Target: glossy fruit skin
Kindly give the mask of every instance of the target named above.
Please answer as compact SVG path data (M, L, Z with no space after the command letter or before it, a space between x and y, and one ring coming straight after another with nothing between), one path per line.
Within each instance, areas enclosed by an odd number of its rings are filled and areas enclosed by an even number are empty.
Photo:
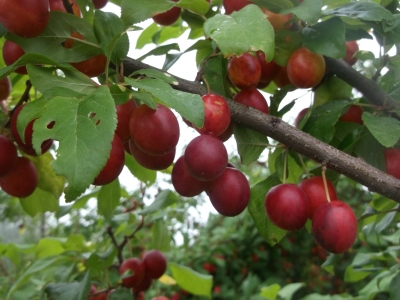
M261 71L260 82L268 82L268 83L274 79L280 70L281 67L273 61L267 62L266 59L265 53L261 51L257 51L256 54L261 67Z
M156 156L150 155L144 152L131 140L129 140L130 153L140 165L148 169L153 170L163 170L167 168L172 164L175 157L175 149L174 149L166 154L161 156Z
M132 271L133 275L126 274L128 275L123 276L122 281L123 286L127 287L128 288L134 288L140 283L144 276L145 272L144 266L142 261L140 259L136 258L130 258L123 261L119 269L119 274L121 275L127 271L130 270Z
M263 95L256 89L254 88L250 88L252 89L247 89L243 90L236 94L233 98L235 101L244 105L252 107L266 114L270 113L269 112L269 107L267 102Z
M0 101L5 100L10 96L12 87L11 88L11 83L9 77L5 77L2 79L0 79Z
M47 26L50 17L49 10L49 0L0 0L0 21L8 31L16 35L26 38L32 38L41 34Z
M14 112L11 118L10 127L11 132L13 137L15 141L22 151L29 155L34 156L38 155L34 149L32 144L33 132L33 127L35 119L30 121L25 129L24 136L24 143L22 140L18 132L17 127L17 122L20 111L23 109L24 105L20 105ZM41 150L42 150L40 154L47 152L51 147L53 143L53 139L49 139L42 142L41 146Z
M325 62L323 56L312 52L306 48L302 47L293 52L289 59L287 66L287 71L288 77L291 83L298 88L310 88L316 86L322 79L325 73Z
M146 291L150 288L153 279L148 275L146 271L143 278L139 284L136 287L132 288L132 292L135 293Z
M307 220L309 213L309 205L307 197L300 187L296 185L286 183L275 186L268 191L265 200L265 206L266 212L271 221L277 226L283 229L291 231L298 230L304 226Z
M121 141L124 143L130 139L131 137L129 129L129 124L130 116L131 116L134 109L137 108L137 104L131 99L125 103L121 105L117 105L116 107L117 121L118 119L117 127L115 133L116 134L120 137Z
M31 161L24 157L18 157L15 163L13 168L5 175L0 178L0 186L3 191L10 195L15 197L24 198L30 196L35 190L37 186L38 180L38 174L35 166Z
M108 0L92 0L93 4L95 8L96 9L100 9L106 6L108 2Z
M217 138L223 142L227 141L232 135L234 132L235 126L234 122L231 121L228 127L222 134L217 136Z
M122 141L121 142L120 138L115 134L111 144L111 149L109 157L105 165L95 179L92 185L105 185L112 182L118 177L122 170L124 166L125 158L125 152Z
M226 101L224 98L216 94L205 94L202 98L204 105L204 122L203 127L199 128L195 126L193 127L201 134L209 134L214 136L218 136L225 132L230 124L231 118L230 110Z
M67 12L64 5L62 0L49 0L50 7L50 11L56 11ZM72 5L72 9L75 15L79 17L81 16L81 12L79 7L75 1L76 0L69 0L69 1Z
M250 4L252 4L253 3L247 0L223 0L223 4L226 14L231 14L232 12L241 10L244 7Z
M344 202L337 200L321 205L315 212L312 221L312 231L317 242L326 250L332 253L342 253L348 250L353 244L357 236L358 229L357 224L357 219L353 211L349 205Z
M306 179L299 183L299 186L307 196L310 208L308 219L312 219L315 211L319 206L328 202L326 195L322 176L314 176L314 177ZM337 196L336 191L332 183L327 179L326 182L329 195L331 201L336 200Z
M346 122L351 122L363 125L362 115L363 113L363 109L361 106L357 105L351 105L347 111L339 118L339 121Z
M157 279L161 277L165 272L167 268L167 261L163 253L157 250L151 250L147 252L146 252L143 257L143 262L145 269L146 274L148 274L150 278L155 279Z
M386 167L386 173L396 178L400 179L400 149L394 148L389 148L384 150L384 155Z
M165 12L157 14L152 17L155 23L156 23L163 26L169 26L175 23L179 18L181 12L181 8L179 7L174 7ZM172 1L176 2L179 0L174 0Z
M346 44L346 53L344 58L342 59L346 62L351 66L352 66L357 62L358 58L356 57L354 57L354 55L359 49L358 45L356 41L347 41Z
M266 9L262 9L264 13L268 16L268 20L271 24L274 30L290 30L293 24L289 22L292 18L291 14L287 14L283 15L274 13Z
M17 44L11 41L7 40L4 43L2 52L4 61L7 66L11 65L15 62L22 56L25 54L24 50ZM14 72L18 73L19 74L27 74L27 70L25 66L22 66L17 68Z
M273 80L277 87L282 88L286 86L287 85L291 84L287 72L287 66L283 66L285 67L280 67L280 69L276 75Z
M309 108L304 108L304 109L300 111L295 120L295 125L297 128L302 119L306 114L308 112Z
M209 182L196 179L190 174L185 165L184 156L181 156L176 162L172 170L171 177L172 183L177 193L185 197L192 197L198 195L206 189L209 183Z
M141 150L150 155L159 156L164 155L175 149L178 142L180 133L178 121L170 109L158 103L155 111L146 105L143 104L134 110L130 118L129 126L132 139Z
M228 162L228 157L226 149L223 144L218 138L208 135L202 135L193 139L188 145L185 151L184 158L185 164L190 174L198 180L209 181L216 179L224 172Z
M83 61L75 63L71 63L72 67L73 66L79 71L83 73L89 77L97 77L101 75L105 72L107 61L107 57L103 54L99 54L95 56Z
M255 88L259 82L261 75L261 67L258 59L249 53L245 53L240 56L234 56L229 60L227 69L227 73L230 80L234 85L241 89Z
M12 170L17 160L18 155L16 146L14 144L10 139L4 136L0 135L0 150L1 148L0 155L0 177L4 176L5 175Z
M236 216L243 212L249 203L250 195L250 187L246 178L243 173L236 169L227 167L220 177L214 180L206 190L206 192L210 199L213 206L221 215L231 217Z

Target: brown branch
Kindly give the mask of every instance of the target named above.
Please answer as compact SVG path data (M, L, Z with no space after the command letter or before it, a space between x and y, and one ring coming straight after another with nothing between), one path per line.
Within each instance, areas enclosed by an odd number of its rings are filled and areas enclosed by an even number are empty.
M277 117L262 113L252 108L244 106L229 99L227 99L231 112L233 120L268 136L283 144L297 152L320 163L325 162L327 167L356 181L367 187L370 191L375 192L394 200L400 203L400 180L397 179L371 166L361 159L349 155L329 145L286 123ZM346 82L351 84L372 99L374 104L381 105L385 103L388 105L395 105L394 100L381 90L378 85L354 70L350 72L355 78L346 76ZM203 85L182 79L175 76L179 84L173 87L179 90L194 94L204 95L208 92ZM125 74L130 74L137 70L149 68L157 69L148 65L130 58L127 58L124 62L124 66ZM328 58L329 66L332 71L344 69L341 62L333 63ZM336 65L340 66L337 69L332 67ZM357 84L357 80L363 81Z

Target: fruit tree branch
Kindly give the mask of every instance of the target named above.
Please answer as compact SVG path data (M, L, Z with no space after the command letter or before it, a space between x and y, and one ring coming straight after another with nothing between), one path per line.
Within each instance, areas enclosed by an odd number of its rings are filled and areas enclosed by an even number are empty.
M347 154L327 144L292 126L277 117L262 113L255 109L243 105L226 98L228 102L233 120L268 136L285 145L291 149L322 164L323 162L329 168L354 180L362 184L372 191L380 194L396 201L400 203L400 181L393 177L371 166L361 159ZM194 94L203 95L207 93L206 87L198 83L182 79L175 76L179 84L173 87L178 90ZM127 76L136 71L142 69L155 68L134 59L128 58L124 62L124 71ZM371 85L372 89L379 89Z

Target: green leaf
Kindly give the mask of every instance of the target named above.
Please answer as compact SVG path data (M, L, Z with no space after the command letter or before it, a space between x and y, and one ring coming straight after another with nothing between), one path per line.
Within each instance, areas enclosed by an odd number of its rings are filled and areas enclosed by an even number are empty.
M150 1L146 0L122 0L121 5L121 18L124 23L127 27L133 24L141 22L151 17L155 14L164 12L175 6L177 4L167 0L154 0Z
M63 256L58 255L56 256L52 256L34 260L25 271L23 274L21 274L11 287L7 295L6 299L9 300L13 299L12 296L23 284L27 282L32 275L42 272L48 268L57 265L61 265L73 262L73 259Z
M38 66L32 65L28 65L27 68L28 72L31 82L35 88L39 91L44 94L50 93L56 89L64 88L65 90L74 91L78 93L84 94L88 95L96 90L98 86L95 82L80 72L63 69L64 76L60 76L54 73L55 69L51 68L43 68ZM59 96L63 95L60 92Z
M89 272L86 272L84 277L81 282L62 283L51 283L46 286L45 291L49 299L66 300L72 300L70 299L79 300L87 300L90 290L90 285L91 285Z
M125 103L130 99L132 98L132 91L124 86L119 84L110 84L110 92L114 100L116 106L117 105L121 105Z
M95 35L108 59L112 61L115 65L119 65L127 55L129 50L129 40L127 34L126 36L125 27L121 19L116 15L112 13L108 12L104 12L100 10L96 10L94 18L94 31Z
M156 198L151 204L141 211L140 210L139 214L144 215L151 214L176 203L179 201L179 197L176 194L169 190L163 190L158 194Z
M283 9L287 9L293 7L293 3L289 0L252 0L250 1L261 7L263 7L274 12L279 12Z
M155 221L152 227L152 248L163 252L167 252L170 250L171 238L170 234L167 227L165 223L162 219L158 219L160 220Z
M356 143L354 149L355 153L369 164L385 172L386 168L384 153L384 148L375 138L366 127L361 133L359 139Z
M374 21L379 22L383 20L389 21L393 19L393 15L387 10L382 6L373 2L354 2L337 8L332 10L324 10L323 13L327 15L352 18L356 19L360 19L366 21Z
M281 289L281 286L278 284L273 284L267 287L262 287L261 289L261 293L260 295L268 300L274 300L277 298L279 290Z
M52 238L41 238L39 242L36 249L36 258L43 258L51 256L59 255L65 251L65 249L61 240L60 239Z
M272 27L259 7L255 5L248 5L238 12L234 12L230 15L224 15L218 14L206 21L204 25L204 33L207 38L211 38L216 42L222 53L226 56L239 55L245 52L261 50L266 54L267 61L270 61L274 55L274 32ZM231 41L234 36L234 42Z
M208 60L204 66L204 76L210 86L211 91L218 93L220 95L226 96L230 96L230 89L227 82L226 78L227 70L227 60L220 56L216 56Z
M97 198L98 202L98 213L103 216L108 220L111 220L115 209L120 203L121 192L120 188L120 184L118 178L111 183L101 187L99 194Z
M298 17L300 19L310 24L310 25L313 24L317 23L320 18L320 16L322 8L322 0L306 0L298 6L292 7L294 8L285 9L280 12L282 14L292 13Z
M170 85L163 81L159 79L149 79L149 78L138 81L133 80L125 77L125 81L133 87L144 90L150 93L169 106L174 109L183 117L193 123L198 127L202 127L204 120L204 106L202 98L198 95L179 91L173 89Z
M268 145L268 140L266 136L249 128L239 124L235 124L234 134L236 141L238 150L241 160L242 164L249 164L257 160L261 154Z
M108 296L107 300L132 300L132 294L131 290L127 289L117 289L117 290L113 292Z
M58 197L57 198L52 194L39 188L35 188L37 189L29 196L25 198L20 198L20 203L25 212L32 217L36 216L39 213L51 212L55 212L59 210L59 206Z
M187 267L179 265L175 263L169 262L169 267L175 280L176 280L179 286L183 289L194 295L205 296L211 299L211 293L213 282L212 276L208 275L201 274Z
M205 0L199 0L195 1L191 0L180 0L176 6L190 11L199 15L205 15L208 11L210 7L210 3Z
M43 195L43 199L47 199L47 203L49 211L56 211L58 208L58 202L57 200L61 195L64 189L65 178L61 176L57 176L51 166L51 164L54 160L52 156L49 152L47 152L37 157L28 156L28 157L34 164L38 172L38 188L49 193L53 196L51 201L48 195L47 196ZM50 203L51 202L54 204L50 205Z
M178 83L176 79L170 74L166 72L162 72L158 70L152 69L140 69L142 70L135 71L135 72L131 74L131 76L138 75L144 75L151 78L158 79L159 79L169 84L176 85L178 85Z
M314 94L314 101L313 106L317 106L334 100L350 99L352 96L352 87L341 79L335 76L333 76L319 84Z
M126 153L125 156L125 164L129 170L132 174L134 176L138 179L143 182L147 185L151 185L155 182L157 174L157 172L152 170L147 169L143 167L139 164L137 162L132 156Z
M298 291L298 290L307 285L304 283L290 283L292 284L285 285L278 293L278 295L281 299L286 300L291 300L294 293Z
M164 55L168 53L172 50L175 50L180 51L180 49L179 44L175 43L171 44L165 45L163 45L156 48L150 51L144 55L138 58L137 60L141 61L145 59L145 58L153 55L156 56Z
M159 28L156 23L153 23L150 25L145 29L142 32L138 38L136 42L136 49L142 49L145 45L153 43L153 36L160 30L160 26Z
M343 21L339 18L332 18L322 22L318 23L314 26L306 27L302 30L302 39L305 47L312 51L316 53L334 58L342 58L345 56L346 52L345 27Z
M103 272L103 271L111 266L117 254L117 248L112 245L110 245L108 249L105 253L98 253L96 252L91 254L87 261L86 266L90 271L92 273L99 272Z
M102 53L102 51L94 34L92 25L83 19L71 14L63 13L65 12L52 11L50 14L50 19L46 28L40 36L27 39L9 34L7 34L7 38L18 44L24 49L25 53L31 53L40 54L58 62L79 62ZM73 48L64 48L63 43L68 39L74 39ZM77 32L85 37L83 41L77 38L71 38L72 32Z
M263 181L258 183L251 188L251 194L250 201L248 207L249 212L261 236L272 246L279 242L283 238L286 233L286 231L279 228L274 225L269 219L266 214L265 207L264 203L267 192L273 187L281 183L276 173L275 173Z
M357 282L361 280L362 280L371 274L371 272L366 272L361 269L354 269L354 267L353 265L349 265L346 269L344 276L344 282Z
M312 113L307 122L303 127L303 131L308 133L324 142L329 143L333 137L335 132L334 125L338 120L342 113L343 108L350 104L348 101L333 101L319 106L313 109Z
M56 174L65 176L68 181L68 186L65 190L66 201L71 201L79 197L94 180L106 163L111 149L111 144L116 126L116 111L114 102L108 88L104 86L97 89L89 95L81 98L62 97L58 96L50 100L42 98L27 104L21 112L17 127L21 133L31 119L40 116L34 123L33 147L38 150L44 140L51 139L60 141L56 160L51 163ZM35 115L31 118L26 116L32 116L31 112L40 109L40 113ZM51 122L56 122L51 129L47 127Z
M393 299L400 299L400 272L397 272L396 276L394 277L390 283L390 291L389 289L390 294L390 298Z
M278 64L282 66L286 66L290 56L296 50L301 47L302 42L300 33L298 32L287 31L283 30L275 31L275 52L274 61Z
M132 91L133 98L139 100L142 104L146 104L148 106L153 109L157 109L157 105L156 101L153 96L149 93L141 91Z
M374 137L384 146L388 148L394 146L400 138L400 126L399 121L393 118L381 116L377 116L373 115L368 112L364 112L362 116L362 121L363 119L364 124L369 130Z

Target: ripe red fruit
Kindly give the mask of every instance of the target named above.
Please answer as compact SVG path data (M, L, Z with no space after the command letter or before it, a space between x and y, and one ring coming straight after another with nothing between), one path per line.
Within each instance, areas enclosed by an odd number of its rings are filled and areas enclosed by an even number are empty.
M351 105L347 111L339 118L339 121L346 122L351 122L363 125L362 115L363 113L363 109L361 106L357 105Z
M221 215L226 216L231 216L231 217L239 215L248 205L250 197L250 187L246 178L243 173L236 169L227 167L221 176L220 176L209 184L211 185L206 189L207 196L208 195L213 206Z
M180 294L177 292L175 292L172 296L171 294L170 300L180 300Z
M139 284L136 287L132 288L132 292L135 293L136 293L148 290L150 287L152 283L152 278L148 275L146 271L143 278Z
M163 296L157 296L159 297L155 297L150 300L171 300L167 297Z
M172 164L175 157L175 148L171 151L164 155L160 156L156 156L150 155L144 152L131 140L129 142L130 153L140 165L148 169L153 170L163 170L167 168Z
M163 13L156 14L152 17L155 23L156 23L163 26L169 26L175 23L179 18L181 12L181 8L179 7L174 7ZM176 2L179 0L174 0L172 1Z
M303 227L307 220L309 212L309 205L307 197L301 188L296 185L284 183L276 186L270 189L265 198L265 206L266 212L271 221L277 226L283 229L292 231L297 230Z
M140 259L136 258L130 258L123 261L119 269L119 274L121 275L126 272L128 273L122 276L122 283L125 287L129 288L133 288L137 286L141 281L144 277L145 271L143 263Z
M134 109L137 108L137 104L131 99L125 103L121 105L116 106L116 111L118 123L117 122L117 127L115 133L116 134L120 137L121 141L124 143L130 139L131 137L129 129L129 123L130 117Z
M291 84L287 72L287 68L285 65L284 67L280 67L280 69L276 75L273 80L277 87L282 88L286 86L287 85Z
M217 269L216 266L210 263L207 262L203 264L203 269L210 273L211 274L215 274Z
M95 9L100 9L106 6L108 2L108 0L92 0L93 4Z
M0 155L0 177L4 176L5 175L9 172L11 171L15 164L18 156L17 149L13 142L11 140L4 136L0 135L0 150L1 148Z
M306 48L302 47L293 52L289 59L287 66L287 71L288 77L291 83L298 88L310 88L316 86L322 79L325 73L325 62L323 56L312 52Z
M38 180L38 174L36 169L34 165L31 161L24 157L18 157L12 169L5 175L0 178L0 186L3 191L12 196L16 197L23 198L27 197L33 193L37 186Z
M292 25L293 24L289 22L291 20L292 16L291 14L287 14L283 15L274 13L266 9L262 9L264 13L268 16L268 20L271 24L274 30L290 30Z
M143 263L145 270L146 274L150 276L149 277L153 279L157 279L161 277L165 272L167 267L167 262L165 257L163 253L157 250L151 250L147 252L146 252L143 257Z
M221 134L216 137L223 142L227 141L232 135L234 133L235 125L235 124L231 121L227 129Z
M261 75L261 67L258 59L249 53L245 53L240 56L234 56L229 60L227 69L227 73L230 80L234 85L241 89L255 88L259 82Z
M32 38L41 34L47 26L49 19L49 0L2 0L0 3L0 21L7 30L16 35L27 38Z
M253 3L247 0L223 0L223 4L226 14L231 14L232 12L241 10L241 9L249 4Z
M269 113L269 109L268 104L266 100L262 94L256 89L254 88L250 88L252 89L247 89L243 90L236 94L233 98L235 101L244 105L252 107L262 112L267 114Z
M67 12L63 3L63 0L49 0L50 10L51 11L56 11ZM72 5L72 9L75 15L79 17L81 16L81 12L79 7L75 1L76 0L69 0L70 4Z
M356 217L351 207L344 202L338 200L323 204L315 212L312 221L312 229L315 239L323 248L332 253L342 253L348 250L353 244L356 238L358 230Z
M198 195L205 190L209 183L209 182L196 179L190 174L185 165L184 156L181 156L176 162L172 170L171 179L176 192L185 197L192 197Z
M355 64L357 62L358 58L356 57L354 57L354 55L359 49L358 45L356 41L350 41L346 42L346 53L344 58L342 59L346 62L351 66Z
M89 77L97 77L101 75L105 72L107 62L107 58L104 54L100 54L80 62L75 63L71 63L71 65L75 67L76 69Z
M208 135L202 135L193 139L188 145L185 151L184 159L187 169L192 176L199 180L210 181L219 177L224 171L228 162L228 157L226 149L223 144L218 138Z
M266 57L264 52L260 51L257 51L256 54L261 67L261 71L260 82L268 82L268 83L273 80L280 70L281 67L273 61L269 62L266 61Z
M218 136L225 132L230 124L231 118L230 110L226 101L224 98L216 94L205 94L202 98L204 105L204 122L203 127L199 128L195 126L194 127L199 133L204 134L208 134Z
M385 149L384 154L384 155L386 167L386 173L396 178L400 179L400 149L392 148Z
M306 109L301 110L295 120L295 126L297 127L304 116L308 112L309 108L304 108Z
M118 136L114 134L114 137L111 146L110 154L108 160L103 168L94 180L93 185L105 185L114 181L118 177L122 170L124 166L125 158L125 153L124 149L123 144Z
M141 150L148 154L157 156L158 155L164 155L175 149L176 146L179 139L179 125L177 119L170 109L163 105L159 104L155 110L152 109L146 105L143 104L134 110L131 116L129 124L130 132L132 139Z
M11 132L14 139L22 151L29 155L34 156L38 155L34 149L32 144L33 132L33 127L35 119L30 121L25 129L24 136L24 143L22 140L18 132L17 127L17 122L20 111L23 109L24 105L20 105L14 112L11 118L10 127ZM41 147L41 152L39 155L44 153L48 151L52 145L53 141L51 138L42 142Z
M4 43L2 53L4 61L7 66L11 65L15 62L22 56L25 54L24 50L17 44L11 41L7 40ZM15 72L19 74L27 74L27 70L25 66L21 66L16 69Z
M10 96L11 90L12 89L10 79L9 81L9 77L5 77L2 79L0 79L0 101L5 100Z
M328 202L328 199L326 198L326 194L324 186L323 179L321 176L314 176L314 177L306 179L299 183L299 187L303 190L307 197L310 207L308 219L312 219L315 211L319 206ZM327 178L326 182L330 200L336 200L337 198L336 192L334 187L331 182Z
M106 292L95 295L94 296L90 296L91 295L100 292L96 289L98 288L94 285L91 285L90 292L89 294L89 300L106 300L108 295L107 295L108 293Z

